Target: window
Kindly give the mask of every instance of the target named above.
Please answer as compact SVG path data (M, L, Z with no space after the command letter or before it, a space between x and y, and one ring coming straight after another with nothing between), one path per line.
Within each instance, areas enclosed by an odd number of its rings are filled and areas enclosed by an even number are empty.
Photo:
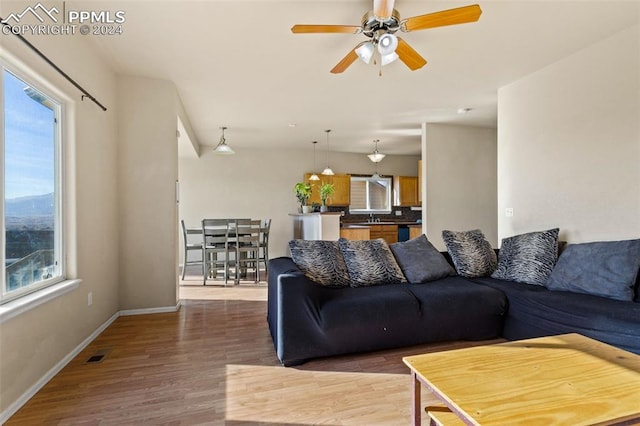
M392 179L388 177L359 177L351 176L351 198L349 210L352 213L362 213L366 214L375 213L382 213L387 214L391 212L392 186Z
M5 302L46 286L59 282L63 279L63 251L61 221L61 133L60 124L61 103L14 70L2 65L2 97L1 101L3 117L1 161L3 168L2 236L3 240L2 260L5 266L5 272L2 277L2 289L0 301Z

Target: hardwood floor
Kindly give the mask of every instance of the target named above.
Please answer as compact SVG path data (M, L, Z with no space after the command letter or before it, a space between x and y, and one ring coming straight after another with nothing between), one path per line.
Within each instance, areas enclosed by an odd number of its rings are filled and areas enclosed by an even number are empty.
M266 284L245 284L229 287L206 287L188 279L181 288L182 308L176 313L120 317L9 420L7 425L273 425L407 425L410 421L410 375L401 360L402 356L466 346L470 343L430 345L366 354L360 354L315 360L297 367L283 368L277 360L266 322ZM87 359L100 350L107 353L100 363L86 364ZM423 404L435 403L435 399L423 390Z

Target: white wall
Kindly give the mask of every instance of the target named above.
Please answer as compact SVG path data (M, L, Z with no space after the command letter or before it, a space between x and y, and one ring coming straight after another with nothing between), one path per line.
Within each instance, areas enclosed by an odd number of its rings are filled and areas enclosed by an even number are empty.
M492 246L497 247L497 176L496 165L497 143L496 129L467 126L461 126L438 124L426 124L423 128L423 160L426 200L423 218L426 222L427 238L440 250L446 250L442 237L442 230L463 231L480 228Z
M499 234L501 238L524 232L560 227L562 239L572 242L634 238L640 237L640 35L638 26L634 26L499 90L498 174L499 188ZM514 208L514 217L505 217L504 210L508 207Z
M305 173L313 169L313 153L311 143L308 150L276 150L260 149L244 150L234 145L233 139L228 133L227 142L237 153L231 156L216 156L209 150L203 149L200 158L180 158L179 170L180 180L180 217L190 227L198 227L202 218L240 217L261 218L271 218L270 257L287 256L287 243L293 236L293 223L288 214L297 211L297 201L293 192L294 184L302 180ZM375 165L363 154L330 153L330 164L335 173L373 174ZM379 164L378 172L384 175L397 175L416 176L419 156L388 156ZM326 166L325 161L318 160L318 172ZM318 150L318 159L327 157Z
M136 77L120 76L118 80L119 164L118 185L120 196L119 200L120 236L120 306L121 310L176 307L177 299L177 243L178 239L176 192L176 183L178 176L177 118L179 110L179 101L174 84L169 81Z
M45 36L27 37L55 63L83 86L109 109L105 112L88 99L81 101L81 93L15 37L1 35L2 50L17 57L45 79L52 83L71 99L73 114L70 122L65 121L71 137L65 143L67 164L65 182L67 199L65 204L69 218L67 231L69 235L67 257L69 276L83 279L80 286L75 290L0 324L0 413L4 415L52 369L97 329L118 311L118 216L116 112L116 77L109 67L95 52L95 47L82 37ZM4 2L3 10L21 10L32 2ZM87 294L93 292L93 305L87 306Z

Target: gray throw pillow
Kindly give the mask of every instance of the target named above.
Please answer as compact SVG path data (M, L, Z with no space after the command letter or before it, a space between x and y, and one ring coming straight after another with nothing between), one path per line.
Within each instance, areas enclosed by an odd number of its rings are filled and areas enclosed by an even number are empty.
M417 284L424 283L453 275L455 275L455 271L440 252L429 241L424 234L407 241L395 243L389 246L405 276L410 283Z
M401 283L407 283L406 279L403 274L385 240L381 239L356 241L339 238L338 243L344 257L350 280L351 286L356 287L384 284Z
M336 241L308 240L291 240L289 244L292 260L309 279L321 285L329 287L349 287L349 276L342 253Z
M456 270L459 275L467 277L479 277L491 275L496 268L497 264L497 257L492 247L480 230L477 229L468 231L452 231L446 230L442 231L442 236L448 251L454 264Z
M625 301L632 301L634 297L634 287L640 266L640 239L630 240L573 244L568 245L559 258L547 284L547 289L583 293Z
M546 231L526 233L503 239L498 256L498 265L496 271L490 276L494 278L513 281L542 286L546 284L556 262L558 258L558 239L559 229L555 228Z

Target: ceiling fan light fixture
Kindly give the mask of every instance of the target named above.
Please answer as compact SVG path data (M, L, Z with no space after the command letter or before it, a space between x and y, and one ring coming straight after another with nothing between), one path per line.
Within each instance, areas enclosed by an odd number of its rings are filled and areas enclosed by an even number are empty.
M398 46L398 38L394 34L386 33L380 37L378 41L378 49L379 53L383 56L389 55L395 52Z
M369 64L373 56L374 52L374 46L372 42L364 42L354 51L358 56L364 63Z
M221 136L218 144L214 150L214 154L221 155L230 155L235 154L235 152L230 146L226 144L226 141L224 137L224 131L228 128L226 127L221 127L222 131L222 135Z
M384 66L389 64L399 59L399 56L394 52L391 53L386 55L381 55L381 65Z

